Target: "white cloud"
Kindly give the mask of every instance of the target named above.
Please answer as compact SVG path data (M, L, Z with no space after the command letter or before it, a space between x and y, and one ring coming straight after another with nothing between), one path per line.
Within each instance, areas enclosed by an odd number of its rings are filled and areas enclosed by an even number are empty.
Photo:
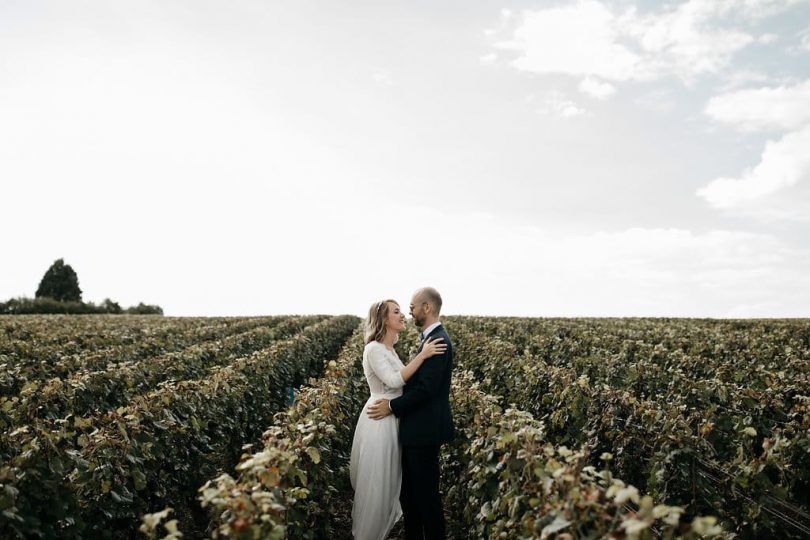
M743 232L716 230L701 233L680 229L653 229L635 228L624 231L590 235L565 239L568 247L549 256L569 257L558 271L567 272L571 281L581 280L584 293L603 297L608 305L612 302L619 302L618 295L627 294L636 311L652 314L674 313L711 316L763 316L778 313L799 315L804 309L799 307L787 308L786 299L802 285L810 285L810 276L801 275L801 268L810 268L810 252L805 249L796 249L770 236ZM714 306L712 310L697 308L701 303ZM581 264L585 270L577 272L574 264ZM802 296L810 298L810 293L801 292ZM574 302L581 296L574 294Z
M739 177L719 177L697 191L697 195L705 200L713 207L734 214L768 221L779 220L810 221L810 110L810 80L790 86L767 87L729 92L713 97L703 111L715 121L727 124L743 132L775 131L788 132L779 139L767 142L758 165L745 170Z
M513 63L518 70L541 73L562 73L576 76L593 75L612 80L625 80L639 77L642 59L638 54L619 42L620 34L616 22L616 18L606 6L596 1L581 1L573 5L525 12L510 41L498 43L497 47L517 52L518 56Z
M636 40L643 49L646 69L659 77L674 75L688 82L699 76L718 72L729 65L733 55L753 41L753 37L741 30L717 26L718 20L729 11L728 3L715 0L692 0L678 5L675 9L654 13L639 15L632 9L619 19L624 32Z
M729 210L766 219L789 219L810 220L810 156L810 124L802 129L788 134L775 142L771 141L767 143L759 164L747 170L738 178L717 178L696 193L715 208Z
M743 28L748 23L776 14L803 0L690 0L673 6L669 4L655 11L641 14L636 8L615 11L605 2L597 0L580 0L573 4L523 12L511 38L497 43L496 47L518 53L512 65L522 71L541 73L560 73L578 77L593 76L612 81L642 81L674 76L688 83L701 76L720 72L728 68L734 55L757 39ZM773 34L759 38L766 43L773 39ZM737 27L726 23L741 19Z
M169 315L242 315L321 312L362 314L371 302L390 296L406 303L413 289L430 283L443 293L447 313L541 316L810 316L810 253L768 235L719 230L698 232L682 229L643 229L577 234L514 223L498 215L399 205L394 198L363 195L340 199L341 185L322 197L311 199L308 186L290 193L273 186L266 194L245 190L239 216L227 214L216 220L228 204L213 192L205 202L195 197L196 211L172 198L166 202L167 221L108 221L110 226L99 229L96 216L79 217L61 227L69 232L54 234L51 223L33 224L35 235L26 237L9 236L5 252L15 259L0 257L10 280L3 280L4 299L14 294L31 294L52 257L63 256L79 273L86 299L98 301L109 295L126 306L141 301L161 304ZM427 223L448 240L436 262L425 264L418 260L432 257L402 223ZM392 220L394 228L369 226L368 208L377 208ZM9 291L9 283L27 283L27 290ZM16 221L29 210L20 208L7 218ZM307 199L305 216L293 201ZM186 225L181 232L169 227L180 219ZM88 245L80 238L94 238Z
M641 95L634 100L636 104L646 109L660 113L665 113L670 112L675 109L676 105L675 97L672 91L666 88L660 88Z
M471 274L466 280L445 284L448 297L456 298L453 312L475 313L488 308L490 314L585 316L638 315L712 316L716 317L799 316L807 313L810 294L810 250L793 247L771 236L734 231L714 230L699 233L682 229L656 229L634 228L622 231L575 235L555 234L539 228L514 226L483 217L470 222L463 215L438 220L442 227L459 228L482 235L478 244L498 246L488 257L478 256L479 250L464 245L449 255L457 264L469 266Z
M777 14L795 5L807 3L807 0L702 0L702 3L715 5L720 12L724 14L731 12L731 14L739 14L750 20L756 20L766 18Z
M743 131L777 130L791 130L796 129L810 122L810 80L791 86L768 87L742 90L723 94L713 97L706 106L704 112L714 120L731 125Z
M497 59L497 54L493 53L488 53L488 54L480 56L479 59L481 63L488 64L494 63Z
M497 315L596 316L624 315L741 317L810 315L810 249L797 248L770 235L724 230L692 231L684 229L633 228L619 231L570 234L514 223L491 214L451 213L423 208L402 209L415 222L431 223L448 238L453 238L435 268L417 267L390 270L391 283L435 284L443 294L448 313L473 313ZM384 276L366 275L365 279L378 286ZM378 231L366 239L371 243L385 231Z
M388 70L378 69L373 75L373 79L375 83L381 86L393 86L394 82L391 74Z
M571 118L584 115L587 111L568 98L558 91L552 91L547 96L542 107L538 109L538 113L546 115L556 115L565 118Z
M596 99L604 100L612 96L616 92L616 88L609 83L601 81L592 77L587 77L581 81L578 88L581 92Z
M761 71L749 69L738 69L728 74L724 82L717 87L716 92L727 93L749 85L753 83L764 84L770 83L774 84L776 78Z
M761 35L757 38L758 43L766 45L776 42L779 38L777 34L770 33L766 33Z
M800 37L799 48L804 51L810 51L810 27L801 33L799 37Z

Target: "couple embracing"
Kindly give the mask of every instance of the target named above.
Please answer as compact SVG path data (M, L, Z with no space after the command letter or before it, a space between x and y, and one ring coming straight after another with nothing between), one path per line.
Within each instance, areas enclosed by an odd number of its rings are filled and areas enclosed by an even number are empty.
M439 319L442 301L438 292L432 288L422 288L413 295L410 306L410 313L421 332L421 343L415 357L405 366L393 348L399 333L405 329L405 315L396 301L388 300L372 304L367 321L363 366L371 395L360 415L354 435L350 466L351 482L355 492L352 531L356 540L384 540L398 519L404 515L405 539L436 539L445 537L445 526L439 490L440 465L439 456L440 445L452 440L453 428L449 400L453 358L453 349L449 337Z

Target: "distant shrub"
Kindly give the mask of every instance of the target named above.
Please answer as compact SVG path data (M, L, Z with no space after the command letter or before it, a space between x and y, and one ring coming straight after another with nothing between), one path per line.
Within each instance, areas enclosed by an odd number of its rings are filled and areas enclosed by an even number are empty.
M21 297L12 299L4 303L0 304L0 313L5 314L80 314L97 313L95 305L79 302L59 301L49 297L38 298L34 299Z
M102 303L99 307L104 313L115 314L119 314L123 312L123 310L120 305L116 302L112 301L111 299L107 298Z
M34 299L22 297L11 299L6 302L0 302L0 314L11 315L34 314L128 314L151 315L163 315L163 309L159 306L140 303L136 306L124 309L116 302L106 298L100 305L89 302L59 301L46 297Z
M124 313L130 314L149 315L163 315L163 311L161 307L156 305L148 305L141 302L136 306L131 307L124 310Z

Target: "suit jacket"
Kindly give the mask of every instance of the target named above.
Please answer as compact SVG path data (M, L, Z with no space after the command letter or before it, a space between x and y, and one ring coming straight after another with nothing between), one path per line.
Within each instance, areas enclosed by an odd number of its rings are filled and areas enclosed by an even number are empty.
M390 401L391 412L400 419L400 443L404 445L438 445L450 441L453 436L453 424L449 401L449 397L453 362L453 346L443 325L439 325L426 337L431 338L443 337L448 349L442 354L426 359L419 369L406 384L403 390L403 395Z

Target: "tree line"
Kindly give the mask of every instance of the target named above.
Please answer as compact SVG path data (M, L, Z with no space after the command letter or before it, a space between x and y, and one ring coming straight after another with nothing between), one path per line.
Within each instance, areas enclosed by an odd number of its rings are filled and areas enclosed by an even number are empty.
M157 305L149 305L142 302L135 306L124 308L118 303L108 298L99 304L82 301L82 291L79 285L78 275L70 265L61 258L53 263L48 269L41 280L33 299L25 297L15 298L0 303L0 314L137 314L164 315L161 307Z

